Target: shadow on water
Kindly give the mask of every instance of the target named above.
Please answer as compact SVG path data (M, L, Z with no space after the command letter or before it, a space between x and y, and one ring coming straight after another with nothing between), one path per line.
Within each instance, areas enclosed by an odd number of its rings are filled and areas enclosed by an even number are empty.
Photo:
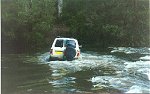
M32 57L33 56L19 55L11 54L13 55L3 55L2 58L2 70L1 68L2 74L2 94L20 94L24 92L27 92L32 91L32 87L41 87L41 90L43 86L47 87L49 86L48 82L46 78L50 76L48 75L51 75L51 71L47 65L43 64L37 64L37 61L34 61L35 58L34 57L32 61L31 59ZM33 62L29 62L30 60Z

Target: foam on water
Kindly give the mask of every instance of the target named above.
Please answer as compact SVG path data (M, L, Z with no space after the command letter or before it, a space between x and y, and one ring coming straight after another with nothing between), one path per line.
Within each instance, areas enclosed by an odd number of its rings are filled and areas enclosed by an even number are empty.
M143 82L131 77L120 77L104 76L98 76L96 77L92 77L91 79L92 83L93 81L94 87L102 87L100 86L107 87L112 87L120 90L127 93L148 93L150 92L149 87L149 83L150 85L149 81L146 85L146 82L144 85ZM136 86L138 87L135 87Z
M150 62L150 56L143 56L145 57L140 57L141 60L149 60Z
M39 61L41 61L41 63L45 63L43 64L48 63L50 62L48 62L49 60L49 55L50 57L49 52L47 52L43 54L39 56L38 57Z
M57 80L50 80L49 83L50 83L55 87L63 87L63 85L66 85L70 83L75 83L75 81L73 81L77 78L71 77L64 77L64 78Z
M150 61L138 61L134 62L127 62L123 64L127 65L124 67L129 68L141 68L145 67L150 68Z
M116 47L118 48L114 47L112 51L111 52L111 53L118 52L123 52L127 54L135 53L133 52L135 51L129 50L131 48L128 48L128 49L124 47Z
M130 88L126 93L144 93L142 92L150 93L150 91L148 87L143 87L136 85L134 85L131 87Z
M150 80L150 68L140 68L142 69L138 69L137 72L139 75L140 76L148 80Z
M142 91L141 87L140 87L136 85L134 86L133 86L129 89L130 90L125 93L142 93Z
M150 80L150 61L149 52L145 52L147 51L147 48L136 49L131 47L127 48L123 47L118 47L120 48L112 48L114 49L110 52L112 53L117 52L125 52L126 54L137 53L146 54L146 56L142 57L139 58L139 61L127 61L115 56L111 55L112 54L105 55L89 52L81 53L82 58L72 61L47 61L47 58L49 58L49 53L45 53L39 57L40 60L49 65L52 71L51 78L49 81L54 87L62 87L65 85L67 85L75 82L74 80L78 78L74 77L64 77L68 74L76 73L77 72L87 70L91 70L91 71L97 68L96 72L97 71L100 72L100 73L87 79L86 80L93 83L93 87L96 88L98 87L103 88L114 88L122 91L128 93L148 93L150 92L149 88ZM101 71L107 73L103 73L103 75L101 75ZM107 70L101 70L104 68L109 69ZM109 73L105 72L107 71L111 72ZM114 74L116 75L112 75L112 73Z
M143 48L139 48L125 47L115 47L111 48L114 49L110 52L113 53L118 52L122 52L128 54L137 53L146 54L150 54L150 49L149 51L150 48L145 48L147 47Z

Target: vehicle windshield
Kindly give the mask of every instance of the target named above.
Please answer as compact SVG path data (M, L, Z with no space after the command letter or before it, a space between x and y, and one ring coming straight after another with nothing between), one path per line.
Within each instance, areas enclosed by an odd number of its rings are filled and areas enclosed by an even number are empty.
M55 44L55 47L63 47L63 40L57 40Z

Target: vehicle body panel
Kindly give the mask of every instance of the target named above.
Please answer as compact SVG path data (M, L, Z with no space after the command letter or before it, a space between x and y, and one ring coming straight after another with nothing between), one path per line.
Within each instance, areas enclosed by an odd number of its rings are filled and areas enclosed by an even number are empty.
M74 58L79 58L80 54L80 52L79 45L77 40L73 38L55 38L55 39L52 45L50 52L50 57L53 58L60 60L65 58L65 53L66 45L66 41L69 40L74 41L76 45L75 46L76 54Z

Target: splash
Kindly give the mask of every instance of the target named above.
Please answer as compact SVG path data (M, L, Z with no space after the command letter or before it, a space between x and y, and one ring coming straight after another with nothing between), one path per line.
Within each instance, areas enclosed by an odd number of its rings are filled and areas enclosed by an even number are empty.
M67 89L71 87L69 86L73 87L69 90L73 90L82 91L82 87L83 88L88 86L80 85L80 84L84 83L91 83L93 84L88 84L90 88L91 91L105 89L116 89L126 93L148 93L150 92L149 88L150 80L150 55L149 57L150 52L149 48L134 48L128 47L130 48L122 47L116 47L111 49L110 53L106 54L102 54L94 52L87 52L81 53L81 58L73 61L46 61L50 54L46 53L45 53L38 58L44 63L48 64L52 71L51 78L49 79L49 83L53 85L55 87L64 87ZM127 57L115 56L115 55L111 53L115 53L117 52L122 53L122 52L130 56ZM130 58L128 57L133 55L136 55L133 57L129 57L132 58L138 58L133 61L129 59L123 59L126 58ZM76 87L76 84L79 84L79 88ZM76 81L81 80L81 82L79 83Z

